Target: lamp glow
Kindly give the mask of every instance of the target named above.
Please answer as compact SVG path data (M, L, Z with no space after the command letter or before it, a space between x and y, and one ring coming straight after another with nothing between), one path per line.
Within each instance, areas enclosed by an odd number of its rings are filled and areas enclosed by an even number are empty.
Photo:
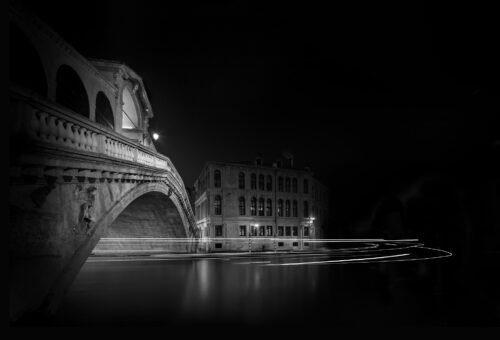
M153 137L154 140L158 140L159 138L159 134L157 133L153 133L152 137Z

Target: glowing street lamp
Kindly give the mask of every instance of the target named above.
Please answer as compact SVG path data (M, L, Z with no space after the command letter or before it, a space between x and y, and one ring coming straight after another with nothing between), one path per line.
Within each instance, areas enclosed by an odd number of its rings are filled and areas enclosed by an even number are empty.
M153 137L154 140L158 140L159 138L159 134L157 133L153 133L152 137Z

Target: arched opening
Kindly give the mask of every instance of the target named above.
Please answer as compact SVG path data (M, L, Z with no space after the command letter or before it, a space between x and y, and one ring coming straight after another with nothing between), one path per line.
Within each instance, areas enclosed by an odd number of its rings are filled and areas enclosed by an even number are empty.
M135 102L132 95L127 87L124 87L122 94L122 129L139 129L139 118L136 107Z
M177 208L170 198L163 193L155 192L151 192L139 197L129 204L107 229L103 236L93 250L93 254L161 252L188 252L190 249L190 244L187 240L181 241L187 237L182 218Z
M56 101L77 113L86 117L89 117L89 102L87 93L81 80L77 73L69 65L63 65L58 68L56 79L57 84L56 91Z
M47 96L47 86L46 75L40 58L35 48L27 37L18 26L11 22L9 26L10 31L9 36L9 55L10 61L9 76L10 82L22 86L35 92L43 96Z
M112 109L109 100L103 92L99 92L97 95L96 100L95 118L96 122L104 126L113 130L114 128L114 117Z

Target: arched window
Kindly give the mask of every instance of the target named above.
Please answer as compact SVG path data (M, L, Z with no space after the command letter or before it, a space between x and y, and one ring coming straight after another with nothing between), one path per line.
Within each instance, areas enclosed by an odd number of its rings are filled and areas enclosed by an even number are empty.
M293 178L292 183L292 191L293 193L297 193L298 191L298 185L297 178Z
M96 99L95 118L96 122L110 129L114 129L114 118L110 103L108 99L104 93L100 91L97 95Z
M138 116L136 105L132 95L129 89L125 87L122 92L122 129L139 129L139 114Z
M72 110L77 113L86 117L89 117L89 102L87 93L84 86L77 73L68 65L63 65L59 67L56 76L56 101L60 104Z
M239 213L242 217L243 216L246 214L245 207L245 199L244 197L240 197L239 200Z
M288 177L286 177L285 182L285 190L286 192L290 192L290 178Z
M255 190L256 188L257 190L256 179L256 175L257 174L253 173L251 175L251 189Z
M277 212L279 217L282 217L283 215L283 200L281 199L279 199L278 202Z
M48 89L45 71L42 64L39 54L29 39L17 25L11 22L10 24L9 39L9 74L10 82L20 85L37 93L43 96L47 96Z
M309 217L309 206L308 201L304 201L304 216L302 217Z
M292 213L293 217L297 217L298 215L298 204L296 200L293 200L292 205Z
M217 187L221 187L221 174L220 170L215 170L214 173L214 186Z
M268 191L272 191L272 176L270 175L267 176L266 186L266 190Z
M286 200L285 205L285 216L288 217L290 216L290 200Z
M259 201L259 205L258 209L259 213L259 216L264 216L264 204L265 202L264 198L260 198Z
M278 190L279 192L283 192L283 177L279 176L281 177L278 177Z
M238 176L239 189L245 189L245 174L242 172L240 172Z
M215 215L221 215L222 213L222 199L220 195L216 195L214 201Z
M272 216L272 201L271 199L267 199L266 212L266 216Z
M308 180L306 179L304 179L303 184L303 193L308 193L309 191L309 187Z
M261 174L259 176L259 190L264 190L264 176L265 175Z
M255 197L252 197L251 202L251 214L252 216L256 216L257 200Z

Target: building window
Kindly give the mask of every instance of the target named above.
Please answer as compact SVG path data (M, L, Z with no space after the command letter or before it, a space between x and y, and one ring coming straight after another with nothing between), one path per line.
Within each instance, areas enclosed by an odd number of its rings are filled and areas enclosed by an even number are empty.
M214 202L215 208L215 215L221 215L222 213L222 205L221 203L222 199L220 195L216 195L215 198Z
M290 192L290 179L288 176L285 180L285 190L286 192Z
M258 229L256 225L252 226L251 227L251 236L257 236L257 229Z
M291 236L291 228L290 226L286 226L285 229L285 236Z
M259 236L265 236L265 226L260 226L259 229Z
M309 191L309 187L308 180L306 179L304 179L303 184L303 193L307 194Z
M259 177L259 190L264 190L264 178L265 178L263 174L260 174Z
M292 207L292 213L293 217L297 217L298 215L298 204L296 200L293 200Z
M292 183L292 191L293 193L297 193L298 192L298 188L297 179L295 178L293 178Z
M282 226L278 226L278 231L277 229L278 233L278 236L284 236L284 227Z
M257 174L253 173L251 175L251 189L255 190L256 188L257 190L256 179L256 175Z
M264 216L264 202L265 202L264 198L260 198L259 200L259 204L258 208L259 216Z
M246 236L247 230L246 231L246 227L245 225L241 225L240 227L239 225L239 236Z
M290 202L291 201L287 200L285 202L285 216L288 217L290 216Z
M271 199L267 199L266 214L266 216L272 216L272 201Z
M239 185L239 189L245 189L245 174L242 172L239 173L238 181Z
M280 177L278 177L278 190L279 192L283 192L283 179L280 175Z
M266 190L268 191L272 191L272 176L270 175L267 176L266 186Z
M273 235L272 230L272 226L267 226L266 229L266 236L271 236Z
M242 217L243 216L246 214L245 207L245 199L244 197L240 197L239 200L239 213Z
M215 170L214 175L214 186L217 187L221 187L221 174L220 170Z
M304 201L304 216L302 217L309 217L309 206L308 201Z
M254 196L251 200L251 214L252 216L256 216L257 200Z
M281 199L278 200L278 205L277 210L278 216L282 217L283 215L283 200Z
M309 235L309 227L304 227L303 230L303 236L308 237Z
M224 226L220 225L215 225L215 236L218 237L222 237L223 232L222 231L222 227Z
M296 226L295 225L292 229L292 236L298 236L298 227Z

